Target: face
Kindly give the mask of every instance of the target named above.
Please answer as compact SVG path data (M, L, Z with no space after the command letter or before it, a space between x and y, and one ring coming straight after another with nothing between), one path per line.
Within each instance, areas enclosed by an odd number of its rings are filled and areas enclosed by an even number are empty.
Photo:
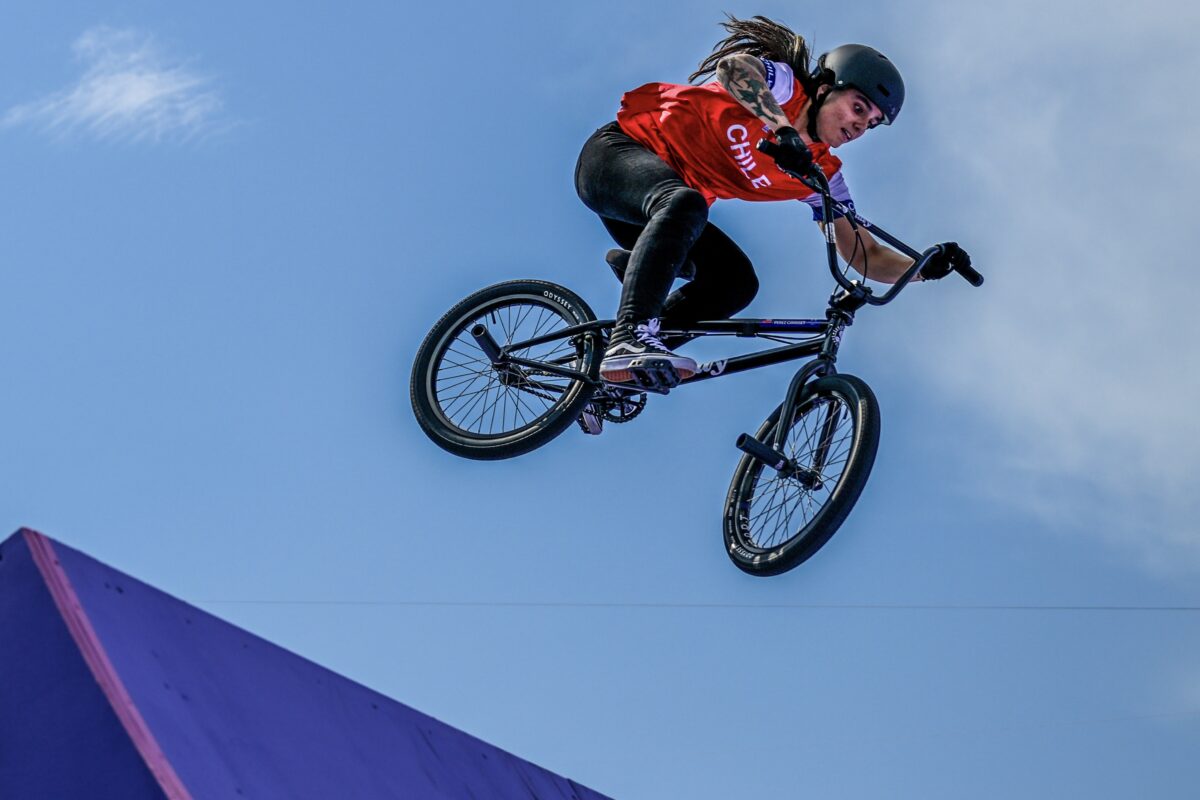
M860 90L852 88L833 90L828 92L828 97L820 108L817 117L817 133L820 139L833 149L860 137L868 130L882 123L885 119L883 114ZM828 91L827 87L822 87L821 91Z

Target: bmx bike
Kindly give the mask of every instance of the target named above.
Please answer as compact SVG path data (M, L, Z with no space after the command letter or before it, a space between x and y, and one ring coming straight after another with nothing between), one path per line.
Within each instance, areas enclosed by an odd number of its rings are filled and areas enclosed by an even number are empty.
M648 393L665 394L674 388L811 356L795 374L781 403L753 434L740 435L735 444L741 452L725 502L723 520L725 548L734 564L747 573L764 576L786 572L814 555L838 529L860 496L873 465L880 436L878 400L863 379L836 371L836 360L844 333L861 307L888 305L941 249L939 244L919 253L830 196L826 176L816 171L790 174L821 194L828 264L837 284L823 319L732 319L678 324L663 319L662 338L720 336L753 337L779 346L702 364L694 375L681 381L668 364L639 372L636 383L611 383L599 378L599 366L615 320L598 320L584 300L566 287L539 280L510 280L477 291L454 306L436 322L418 349L410 381L411 402L419 425L434 443L453 454L474 459L502 459L524 454L549 442L573 424L588 404L609 423L629 422L642 411ZM839 268L832 223L834 210L846 217L857 232L860 226L915 260L912 266L881 296L863 283L846 277ZM968 265L954 269L976 287L984 278Z

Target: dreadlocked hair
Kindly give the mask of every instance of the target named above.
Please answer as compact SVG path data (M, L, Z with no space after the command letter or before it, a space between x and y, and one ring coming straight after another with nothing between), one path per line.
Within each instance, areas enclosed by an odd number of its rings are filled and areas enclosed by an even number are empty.
M721 24L730 35L716 44L712 52L689 78L689 83L705 79L715 73L718 63L725 57L741 53L789 64L805 90L811 95L812 84L809 46L803 37L796 34L786 26L762 16L756 16L748 20L740 20L728 14L728 20Z

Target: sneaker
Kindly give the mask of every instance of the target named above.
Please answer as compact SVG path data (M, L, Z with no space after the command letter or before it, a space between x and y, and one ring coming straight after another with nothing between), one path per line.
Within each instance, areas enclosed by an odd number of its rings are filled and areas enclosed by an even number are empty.
M681 381L691 377L697 372L697 362L689 357L677 355L666 348L659 337L660 324L658 319L651 319L644 323L619 326L615 329L600 366L600 375L604 380L616 383L625 383L634 380L633 372L641 368L664 362L673 368Z

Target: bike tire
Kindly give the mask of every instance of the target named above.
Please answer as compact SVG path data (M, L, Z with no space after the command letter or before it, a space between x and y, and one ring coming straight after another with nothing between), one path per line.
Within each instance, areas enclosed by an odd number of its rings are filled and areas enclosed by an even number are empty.
M596 320L592 310L575 293L551 282L519 279L489 286L460 301L437 321L417 350L410 382L410 400L420 428L436 445L458 456L482 460L504 459L524 454L549 442L573 423L593 393L592 385L582 380L518 367L518 372L503 373L495 368L470 333L472 326L483 322L501 347ZM552 361L597 379L603 346L598 332L552 342L514 353L524 359Z
M805 484L802 479L784 476L755 458L745 454L736 468L727 497L724 518L724 536L727 553L735 565L751 575L774 576L796 567L811 557L836 533L862 493L876 456L880 433L879 403L866 383L853 375L834 374L811 381L801 391L781 452L802 466L813 465L815 450L823 440L829 445L829 457L821 473L807 472L810 483L819 483L819 488ZM783 409L781 404L759 428L756 439L773 444ZM839 409L833 436L827 437L824 428L832 408Z

